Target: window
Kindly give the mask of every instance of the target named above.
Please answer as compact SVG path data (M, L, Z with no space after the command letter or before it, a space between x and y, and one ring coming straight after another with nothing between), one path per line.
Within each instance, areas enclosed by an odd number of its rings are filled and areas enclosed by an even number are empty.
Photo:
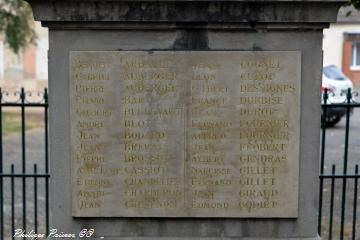
M352 60L351 69L360 69L360 42L353 42L352 47Z

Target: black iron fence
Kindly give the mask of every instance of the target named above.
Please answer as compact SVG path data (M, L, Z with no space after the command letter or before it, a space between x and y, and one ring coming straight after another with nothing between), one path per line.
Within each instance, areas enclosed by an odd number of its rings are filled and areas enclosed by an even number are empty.
M49 176L48 129L48 94L46 88L43 93L34 94L22 90L13 94L6 93L0 89L0 226L0 239L11 239L16 231L27 231L32 230L36 233L41 232L48 234L49 230ZM358 94L349 89L344 96L344 101L335 103L331 101L332 93L327 90L323 93L322 114L321 148L320 169L320 180L318 230L323 239L359 239L360 226L357 222L358 208L359 167L356 163L351 170L348 165L350 140L350 117L355 108L360 108L360 104L354 100ZM345 121L345 127L340 129L344 131L343 140L342 169L336 169L336 165L332 164L330 169L326 167L326 153L329 130L328 126L332 126L339 122L342 117ZM35 134L41 138L33 140L27 131L31 114L38 116L30 121L43 123L36 126L41 129ZM7 125L18 125L17 133L12 137L4 136L10 133ZM6 151L13 151L18 148L18 154L10 153L16 157L8 160ZM35 153L30 157L32 151L28 149L35 143L42 142L39 151L39 145L35 146ZM14 119L6 119L8 114L19 117ZM18 137L17 141L7 143L6 139L13 139ZM360 135L360 125L358 134Z
M356 109L360 107L360 103L356 101L358 93L350 89L338 96L326 89L323 95L322 112L321 149L320 164L320 183L319 200L318 231L323 239L351 239L355 240L360 238L360 227L357 221L358 210L357 206L358 200L358 192L359 168L357 162L360 161L360 157L351 160L352 165L349 166L349 152L352 147L358 145L358 143L350 142L350 135L360 135L360 131L356 131L350 128L350 123L351 116ZM328 139L341 136L341 144L336 151L343 151L338 159L330 154L338 156L334 150L329 154L326 154L329 149ZM344 126L335 132L327 127L333 126L340 121L341 118L345 119ZM326 163L329 158L333 158L338 161L327 164ZM355 114L356 119L360 118ZM341 163L338 167L336 163ZM339 100L342 96L343 100ZM338 134L341 130L342 134Z
M42 231L48 234L49 228L49 177L48 132L48 96L47 89L40 93L35 94L23 90L10 94L0 89L0 209L0 239L12 239L15 231L24 231L30 229L36 233ZM32 139L32 136L27 136L27 130L33 125L40 129L41 135L40 141ZM35 149L30 149L35 142L37 145ZM14 135L9 137L4 135ZM13 159L8 159L11 155Z

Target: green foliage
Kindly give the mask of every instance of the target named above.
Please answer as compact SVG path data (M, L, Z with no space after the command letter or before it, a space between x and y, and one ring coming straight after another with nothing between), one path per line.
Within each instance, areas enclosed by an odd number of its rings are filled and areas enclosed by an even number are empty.
M6 41L12 50L16 53L18 53L20 49L24 48L27 44L35 42L36 35L33 29L32 22L32 12L30 6L25 1L21 0L0 0L0 32L4 33Z
M353 5L356 9L360 10L360 0L349 0L349 5Z
M18 112L10 112L4 111L2 117L3 134L6 136L13 133L20 133L21 129L21 114ZM30 130L44 127L43 121L42 118L43 118L41 114L35 113L28 113L26 117L26 121L25 130Z

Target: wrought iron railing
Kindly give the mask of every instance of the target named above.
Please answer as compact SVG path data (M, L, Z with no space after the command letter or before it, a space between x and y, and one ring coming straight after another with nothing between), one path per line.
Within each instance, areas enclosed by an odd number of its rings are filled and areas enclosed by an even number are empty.
M43 229L48 235L49 227L49 163L48 140L48 94L47 89L40 93L35 94L31 92L26 92L22 87L21 91L10 94L0 89L0 209L0 239L12 239L15 229L21 229L26 231L30 229L37 233L40 225ZM26 139L27 131L27 116L28 112L34 110L37 114L41 114L44 140L43 141L43 154L42 159L36 159L30 172L27 160L27 152L28 150L27 143L33 139ZM6 127L4 121L4 115L7 111L19 114L20 121L17 136L20 136L20 146L9 146L12 148L19 149L21 154L15 159L13 163L9 163L9 159L4 155L4 133L3 131ZM19 199L16 189L20 185L21 198ZM29 216L28 211L31 206L32 208L33 216ZM43 203L43 207L38 205L40 196ZM39 222L39 214L41 214L42 223ZM42 171L38 171L41 164ZM42 181L45 185L39 185ZM20 210L20 214L16 213Z
M325 89L322 100L322 122L320 158L320 182L319 201L318 224L318 231L319 235L323 235L323 239L359 239L359 235L357 229L357 216L358 189L359 169L358 164L354 165L351 171L348 165L349 155L349 151L351 144L349 140L351 130L350 121L350 116L355 109L360 107L360 103L357 101L358 93L349 88L347 92L342 94L343 102L338 100L335 102L331 101L335 94ZM336 168L336 164L331 164L331 172L325 172L326 153L327 145L327 141L328 125L334 125L332 115L342 116L345 120L344 136L342 169L337 173ZM352 194L352 206L349 206L348 198ZM335 200L337 199L339 203L335 210ZM337 222L335 222L335 217L341 219ZM327 198L323 196L328 191ZM324 209L324 205L327 205L328 209ZM335 117L336 123L340 120ZM338 225L335 230L335 223ZM353 214L345 214L351 212ZM351 182L351 188L349 185Z
M49 231L49 177L48 126L48 94L46 89L41 93L35 95L22 89L18 93L10 94L0 89L0 214L0 239L11 239L16 229L28 230L33 229L35 233L43 231L48 235ZM349 89L346 94L342 103L331 102L332 93L325 90L323 95L322 112L321 148L320 165L320 179L318 229L319 234L325 239L359 239L359 227L357 222L358 208L359 167L356 163L350 171L348 165L350 143L349 136L351 132L350 117L354 109L360 107L360 103L356 101L357 93ZM327 117L332 109L342 109L345 120L343 156L342 168L340 173L336 171L336 165L332 164L330 173L325 171L325 157L328 128ZM26 138L27 112L38 108L38 113L42 114L43 130L42 134L44 138L42 158L34 163L30 172L27 160L27 144L30 140ZM18 133L20 140L19 146L10 146L14 148L20 148L18 163L9 163L4 154L4 114L7 110L18 111L20 118L20 129ZM340 203L337 210L335 204L337 195ZM31 206L33 213L30 217L28 211ZM19 196L16 195L18 186L21 190ZM348 214L344 214L351 209L350 219ZM350 206L348 201L350 195L352 200ZM336 223L335 219L339 217L340 221ZM42 197L42 204L37 204ZM353 189L348 188L351 182ZM11 194L5 194L7 190ZM7 167L3 166L7 162Z

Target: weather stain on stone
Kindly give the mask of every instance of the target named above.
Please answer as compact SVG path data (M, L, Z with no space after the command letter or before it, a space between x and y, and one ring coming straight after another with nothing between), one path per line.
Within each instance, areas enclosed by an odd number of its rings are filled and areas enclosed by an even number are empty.
M263 51L263 49L259 46L254 43L252 49L254 51Z
M176 39L174 43L172 48L175 50L208 50L210 49L208 45L209 45L208 34L206 30L185 30L180 32L179 31L179 35Z

